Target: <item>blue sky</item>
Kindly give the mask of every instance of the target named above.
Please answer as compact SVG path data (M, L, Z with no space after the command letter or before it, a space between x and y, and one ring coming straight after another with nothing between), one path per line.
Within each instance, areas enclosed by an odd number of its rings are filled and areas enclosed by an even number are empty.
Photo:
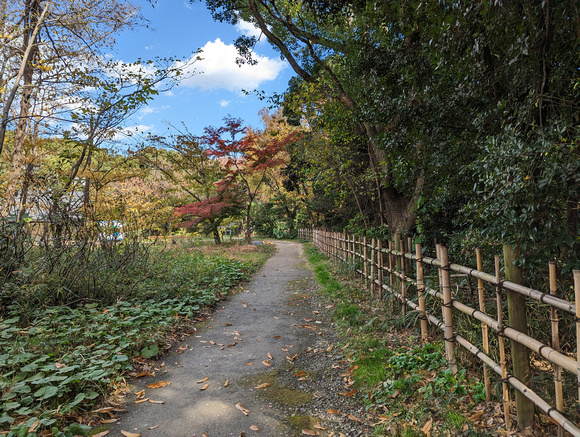
M199 49L204 50L199 55L203 60L192 63L195 73L168 92L158 96L126 122L128 131L161 135L168 131L167 123L180 128L184 124L191 133L201 135L205 126L220 126L224 117L229 115L243 119L246 124L260 129L262 125L258 112L269 103L259 100L254 94L244 95L241 90L251 91L257 89L269 94L284 91L292 74L291 68L272 48L263 35L255 50L258 64L254 66L245 65L240 68L235 64L236 54L233 42L239 35L256 31L247 23L235 26L214 22L202 2L191 3L187 0L159 0L154 7L147 0L137 0L143 16L149 21L148 26L134 29L118 36L114 58L126 62L133 62L140 58L145 60L157 57L170 57L187 60Z

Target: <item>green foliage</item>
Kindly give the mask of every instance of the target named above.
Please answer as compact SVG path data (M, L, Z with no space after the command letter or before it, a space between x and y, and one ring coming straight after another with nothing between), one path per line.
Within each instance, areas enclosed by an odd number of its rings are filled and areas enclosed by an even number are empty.
M175 326L193 317L203 307L215 303L230 289L254 271L265 260L264 256L249 258L245 261L228 259L225 255L206 255L199 251L186 251L157 252L152 274L136 287L127 282L134 289L129 299L109 304L94 302L75 306L53 306L48 302L27 306L24 314L21 303L8 304L0 319L0 412L0 430L11 427L11 435L18 435L27 423L26 429L38 418L40 428L56 427L53 435L86 435L87 429L72 425L67 428L62 426L64 416L73 411L80 413L91 410L107 392L123 384L123 376L132 366L131 357L141 354L142 358L151 358L163 352L164 339Z

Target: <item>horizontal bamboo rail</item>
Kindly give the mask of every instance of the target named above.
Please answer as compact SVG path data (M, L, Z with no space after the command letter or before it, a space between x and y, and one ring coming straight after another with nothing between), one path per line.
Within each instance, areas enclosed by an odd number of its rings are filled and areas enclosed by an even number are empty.
M554 420L560 427L574 436L580 437L580 428L563 414L563 403L560 389L556 395L557 409L507 371L503 353L501 364L494 361L490 355L454 331L452 309L469 316L497 334L503 345L503 336L522 345L552 363L555 369L563 369L571 373L580 381L580 346L577 355L570 356L559 350L557 322L557 309L577 317L577 335L580 339L580 271L574 271L576 296L576 301L572 302L558 297L552 284L548 294L499 277L499 262L496 256L496 275L489 274L479 269L448 262L445 248L437 248L438 258L423 256L420 244L413 248L409 238L403 249L401 236L393 243L389 240L387 245L377 238L359 237L317 229L298 231L301 239L311 239L320 250L335 262L348 262L353 264L356 272L370 288L373 297L381 298L386 293L391 298L401 302L403 311L407 306L420 314L422 338L427 338L427 320L445 332L447 359L452 370L456 366L452 344L458 344L468 351L502 378L502 382L514 388ZM478 279L478 287L483 288L484 283L494 287L498 297L498 311L503 312L500 296L508 290L550 306L552 325L552 344L548 345L503 323L500 312L497 319L483 311L483 301L480 294L479 310L457 300L449 293L452 287L449 278L466 278L470 277ZM439 300L444 321L426 311L424 300L427 294ZM506 409L506 428L510 427L511 420L507 406L508 393L506 388L503 396ZM430 276L423 273L426 265L437 269L438 275ZM437 290L426 285L428 279L438 283L442 290ZM410 296L410 286L416 286L416 296ZM489 349L489 342L483 338L484 349ZM577 394L580 399L580 382ZM411 277L414 272L417 278ZM387 274L389 281L384 280ZM451 271L458 275L450 275ZM394 248L401 247L401 251Z

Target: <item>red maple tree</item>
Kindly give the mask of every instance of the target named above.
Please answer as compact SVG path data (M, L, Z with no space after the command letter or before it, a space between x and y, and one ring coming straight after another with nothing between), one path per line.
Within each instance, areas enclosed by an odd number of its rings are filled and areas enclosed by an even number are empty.
M268 170L286 163L280 154L288 144L296 141L300 134L296 131L279 138L275 138L255 132L251 129L243 126L242 119L227 117L224 120L224 125L218 128L212 127L205 128L205 134L199 139L207 148L207 155L215 157L221 161L227 174L226 179L232 182L244 193L245 201L245 239L247 243L251 243L252 226L250 217L252 205L267 175Z

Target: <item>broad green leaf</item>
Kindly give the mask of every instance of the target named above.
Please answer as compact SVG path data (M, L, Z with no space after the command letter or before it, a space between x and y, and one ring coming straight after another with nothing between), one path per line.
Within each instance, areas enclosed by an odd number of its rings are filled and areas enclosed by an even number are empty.
M41 399L47 399L54 396L58 393L58 388L53 386L44 386L34 393L34 396Z

